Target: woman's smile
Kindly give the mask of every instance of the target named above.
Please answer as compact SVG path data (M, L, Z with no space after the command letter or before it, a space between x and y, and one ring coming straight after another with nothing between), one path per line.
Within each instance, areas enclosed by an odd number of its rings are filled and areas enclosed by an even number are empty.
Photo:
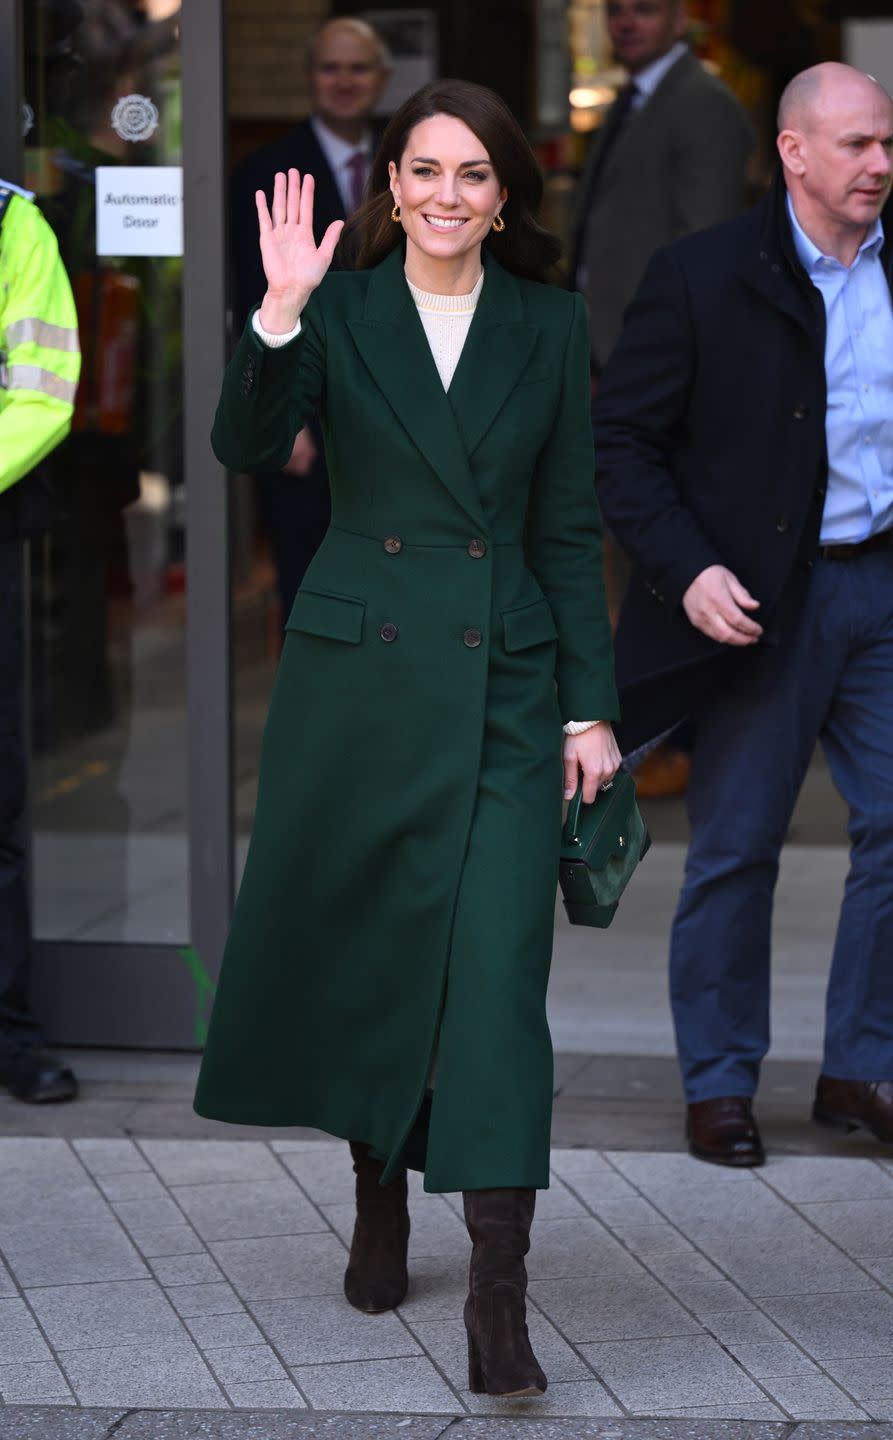
M466 217L446 217L425 213L424 218L428 224L439 230L455 230L461 228L466 222Z

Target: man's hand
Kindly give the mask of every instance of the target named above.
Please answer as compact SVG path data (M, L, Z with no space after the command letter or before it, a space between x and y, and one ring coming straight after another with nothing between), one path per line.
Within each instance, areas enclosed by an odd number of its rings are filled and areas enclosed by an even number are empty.
M759 608L759 604L730 570L719 564L707 568L693 581L683 596L683 605L686 615L693 626L711 639L726 645L747 646L757 642L763 632L762 627L745 612Z
M600 787L613 779L621 763L621 756L610 723L600 723L576 736L565 735L563 749L564 775L564 799L571 799L576 792L582 771L584 804L593 802Z
M309 428L305 427L296 435L291 456L283 469L282 473L297 476L305 476L309 474L317 457L317 449Z

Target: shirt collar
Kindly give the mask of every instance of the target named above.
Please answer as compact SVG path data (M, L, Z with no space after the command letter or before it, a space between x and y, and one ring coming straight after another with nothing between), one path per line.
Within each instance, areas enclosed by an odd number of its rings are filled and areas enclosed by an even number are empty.
M835 257L825 255L808 236L798 221L791 196L789 191L786 197L787 212L791 225L794 244L797 255L807 274L812 275L819 268L826 268L828 264L844 268ZM879 216L869 229L864 240L860 246L853 264L860 259L862 255L870 253L873 257L879 253L884 243L884 229Z
M679 41L672 46L670 50L646 67L635 76L631 78L638 92L646 99L650 99L666 74L688 49L687 43Z
M363 152L371 160L372 146L371 131L366 131L358 144L351 144L333 132L318 116L311 115L310 122L317 140L331 169L339 173L357 151Z

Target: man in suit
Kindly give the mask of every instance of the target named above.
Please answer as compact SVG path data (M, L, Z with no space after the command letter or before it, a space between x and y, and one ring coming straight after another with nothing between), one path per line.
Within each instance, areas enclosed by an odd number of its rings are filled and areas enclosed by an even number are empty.
M630 76L597 134L582 178L574 227L573 284L584 293L589 309L593 376L601 374L620 333L623 316L655 248L740 212L745 202L746 167L752 141L749 120L731 91L700 64L683 40L687 21L682 0L607 0L606 21L615 57ZM635 771L640 795L659 796L683 793L689 774L689 758L675 746L663 745L654 750ZM617 605L628 577L628 564L610 544L608 568Z
M873 79L847 66L825 63L795 77L781 99L778 144L781 166L769 194L751 213L666 247L653 258L606 370L595 407L597 475L601 503L636 568L617 631L625 749L691 715L697 727L688 802L692 839L671 941L671 993L693 1154L721 1164L759 1165L764 1152L750 1106L769 1039L770 923L780 848L816 741L821 739L836 784L850 808L851 862L829 979L824 1057L813 1111L816 1120L893 1141L893 547L893 247L890 240L893 101Z
M294 167L315 177L315 233L318 244L331 221L345 218L359 205L370 170L375 138L371 118L390 73L389 53L378 35L364 20L339 16L325 24L308 46L305 66L312 114L281 138L258 150L239 166L233 177L231 227L236 323L241 330L252 307L261 301L266 287L259 251L255 191L262 189L271 203L274 173ZM300 432L285 471L256 475L259 507L271 543L283 623L287 620L300 581L327 528L331 512L320 428L316 422Z
M594 141L581 181L574 227L573 284L588 300L594 372L602 371L621 331L623 314L655 248L738 213L744 207L746 166L753 138L747 117L728 87L704 69L683 40L686 24L683 0L607 0L607 25L616 60L628 71L629 82L618 95Z

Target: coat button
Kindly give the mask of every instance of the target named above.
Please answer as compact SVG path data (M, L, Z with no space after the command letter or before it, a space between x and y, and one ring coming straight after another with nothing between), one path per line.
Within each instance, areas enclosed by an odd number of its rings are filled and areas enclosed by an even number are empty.
M801 421L808 417L809 411L809 407L804 401L797 404L792 413L794 419Z
M395 555L399 553L402 549L402 540L396 536L388 536L384 542L384 549L388 554Z
M787 516L780 516L776 523L776 528L779 533L783 534L789 531L792 524Z
M388 643L395 641L398 635L398 628L395 624L388 622L381 626L380 631L380 638L384 641Z
M477 648L482 643L482 635L480 630L476 628L469 628L464 631L463 639L465 646L469 648Z
M468 554L473 558L481 558L485 556L487 551L486 543L481 539L476 537L471 540L467 548Z

